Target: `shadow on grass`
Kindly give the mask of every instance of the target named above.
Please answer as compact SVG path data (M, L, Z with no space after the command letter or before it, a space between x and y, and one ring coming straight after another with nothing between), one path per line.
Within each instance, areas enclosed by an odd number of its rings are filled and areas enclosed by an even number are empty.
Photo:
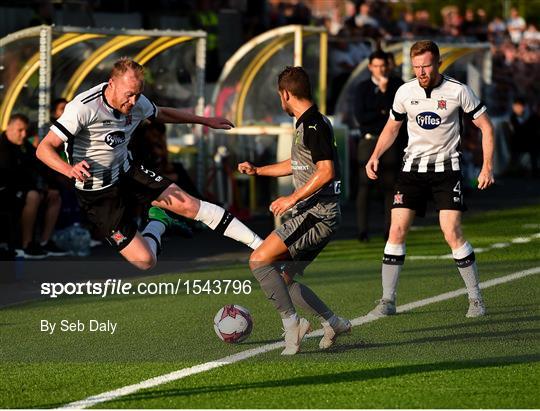
M231 383L230 379L224 379L223 384L202 386L182 389L182 388L151 390L112 400L109 404L127 401L133 401L164 398L182 397L227 392L236 392L241 390L288 387L295 386L308 386L327 385L389 378L431 372L463 370L500 366L506 366L525 363L540 362L540 355L524 355L521 356L496 357L472 360L396 366L373 369L363 369L338 373L331 373L287 378L270 381L265 381L246 383ZM47 404L38 408L57 406L60 404ZM292 402L291 406L300 405L300 402L296 403Z
M413 345L427 343L447 342L452 341L468 340L472 341L484 338L494 339L492 338L504 338L522 335L525 334L540 334L540 328L533 328L531 329L516 329L505 331L472 332L438 336L433 336L416 338L404 341L389 342L381 343L367 343L362 348L366 349L386 347L395 347L407 345ZM343 346L345 350L348 346Z
M499 319L492 319L488 320L485 316L482 320L474 321L470 321L454 324L450 324L438 326L421 328L409 329L401 331L402 333L406 333L429 332L443 330L454 329L458 329L470 327L484 326L488 325L511 324L526 322L535 322L540 321L540 316L529 316L527 317L514 317Z

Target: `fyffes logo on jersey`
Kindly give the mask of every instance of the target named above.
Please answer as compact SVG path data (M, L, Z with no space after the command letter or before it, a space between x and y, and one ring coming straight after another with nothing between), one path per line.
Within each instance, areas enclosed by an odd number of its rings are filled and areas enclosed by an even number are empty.
M416 116L416 121L419 126L424 129L428 130L436 128L441 124L441 117L437 114L433 112L422 112Z
M115 147L125 142L125 133L122 131L114 131L116 132L109 133L105 138L105 143L114 148Z

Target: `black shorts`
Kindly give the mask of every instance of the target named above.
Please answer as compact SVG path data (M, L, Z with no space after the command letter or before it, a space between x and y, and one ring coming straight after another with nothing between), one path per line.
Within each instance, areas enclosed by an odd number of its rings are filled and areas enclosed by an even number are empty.
M392 208L405 208L415 210L417 215L421 217L425 216L427 202L433 199L437 211L444 210L456 210L465 211L467 208L464 202L463 193L463 186L462 175L460 171L430 172L423 173L413 172L406 172L400 171L394 192L393 203Z
M136 221L137 204L146 205L157 199L162 192L172 184L171 180L139 165L133 165L127 173L121 176L119 181L113 185L104 189L92 191L76 190L78 200L82 210L87 214L88 219L96 228L100 236L106 239L108 243L119 251L129 244L136 234L138 227Z

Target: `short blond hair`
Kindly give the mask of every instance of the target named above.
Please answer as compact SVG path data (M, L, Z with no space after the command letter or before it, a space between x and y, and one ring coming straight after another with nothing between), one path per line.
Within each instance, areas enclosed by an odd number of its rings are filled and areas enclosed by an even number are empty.
M430 40L422 40L413 44L410 51L410 57L412 58L423 54L427 52L431 52L436 62L440 60L440 52L438 47L436 43Z
M114 63L113 67L110 74L110 78L118 77L124 75L126 72L131 70L140 80L144 80L144 67L138 63L131 59L127 57L122 57Z

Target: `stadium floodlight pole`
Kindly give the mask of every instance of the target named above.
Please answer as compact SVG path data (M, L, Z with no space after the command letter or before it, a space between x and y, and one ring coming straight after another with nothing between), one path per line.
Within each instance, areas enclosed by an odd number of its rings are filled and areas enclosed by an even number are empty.
M205 103L204 99L205 77L206 53L206 32L204 36L197 39L196 50L196 90L197 100L195 110L195 115L204 116L204 107ZM201 124L196 124L194 130L195 137L197 138L197 182L197 189L202 193L204 189L205 175L205 160L206 156L204 151L205 147L203 136L203 129Z
M411 79L412 69L411 61L410 56L410 49L412 45L412 43L408 41L407 41L403 43L402 48L402 79L405 83L406 82Z
M38 134L40 138L43 138L47 132L47 126L50 120L50 101L51 79L52 30L51 26L46 25L42 25L40 29L39 54L39 87L38 102L39 106L38 111Z
M490 48L487 48L484 53L483 55L482 74L482 78L485 84L490 85L492 84L492 53Z

